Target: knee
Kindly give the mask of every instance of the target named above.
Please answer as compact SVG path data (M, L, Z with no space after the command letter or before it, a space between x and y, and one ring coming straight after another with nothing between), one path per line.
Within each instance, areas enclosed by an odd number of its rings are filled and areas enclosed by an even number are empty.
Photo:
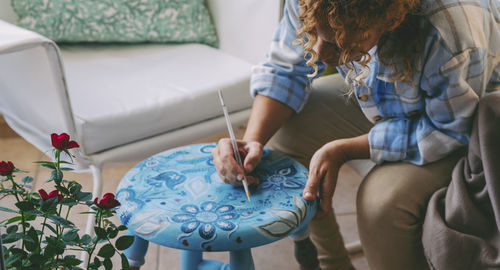
M369 176L363 182L358 191L357 200L357 211L358 225L360 232L366 231L372 234L374 230L381 231L395 232L399 230L416 230L421 222L419 221L422 210L412 198L411 191L404 187L398 186L396 177L387 175L385 179L376 179Z

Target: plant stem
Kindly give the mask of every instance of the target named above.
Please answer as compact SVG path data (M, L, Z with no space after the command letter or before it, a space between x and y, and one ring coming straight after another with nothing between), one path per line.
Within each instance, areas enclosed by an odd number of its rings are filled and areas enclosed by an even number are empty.
M89 265L92 257L92 253L95 251L97 244L99 241L99 236L96 235L96 242L94 243L93 244L92 250L90 251L88 259L87 266ZM100 227L101 225L102 215L100 215L100 214L101 211L99 209L96 213L96 218L98 218L98 226Z
M17 202L21 202L20 201L17 190L17 186L18 186L15 182L11 174L10 176L9 174L8 178L12 183L15 197L16 197ZM25 220L24 211L20 209L21 216L22 220L22 223L23 235L26 235ZM22 244L22 249L24 250L25 243L23 237Z
M46 222L47 218L46 214L44 214L44 221L43 221L41 233L39 241L39 248L38 250L41 254L41 247L42 239L43 235Z
M56 167L59 172L60 170L60 152L61 154L60 150L56 150L56 155L55 153L56 159Z
M68 206L68 208L65 219L68 220L70 210L72 206ZM62 234L63 233L65 228L63 227L61 227L61 236ZM61 208L62 210L62 206L61 204Z

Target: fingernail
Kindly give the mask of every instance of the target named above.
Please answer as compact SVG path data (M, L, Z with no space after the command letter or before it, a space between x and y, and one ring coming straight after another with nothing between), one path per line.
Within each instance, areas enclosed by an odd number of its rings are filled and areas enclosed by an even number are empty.
M239 174L238 173L237 178L240 182L241 181L243 180L243 175Z
M304 193L304 197L308 197L312 196L312 193L308 191Z

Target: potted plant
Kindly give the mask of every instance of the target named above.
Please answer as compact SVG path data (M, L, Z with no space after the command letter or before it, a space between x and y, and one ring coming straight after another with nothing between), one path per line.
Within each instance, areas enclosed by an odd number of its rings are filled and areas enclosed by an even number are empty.
M1 248L2 262L8 269L83 269L79 267L82 263L87 264L87 269L113 268L111 258L116 255L121 257L121 269L129 269L128 260L121 251L129 247L133 241L133 237L125 235L118 237L119 232L128 229L123 225L116 226L110 219L115 213L115 208L120 205L112 193L105 194L101 199L97 198L92 199L92 193L81 191L82 187L78 182L64 179L63 171L70 171L72 163L61 160L61 154L66 154L73 161L69 149L80 147L77 142L70 140L70 136L66 133L58 134L53 133L51 137L54 157L54 162L48 161L35 161L42 166L52 170L50 178L46 181L54 183L54 190L47 192L44 188L32 193L31 184L34 179L30 176L24 176L19 182L15 179L17 173L26 172L19 169L10 161L0 161L0 199L9 196L15 197L15 204L11 207L0 207L0 211L13 213L14 217L0 221L1 239L3 243ZM89 206L91 210L82 214L95 214L95 236L80 233L79 229L68 219L71 209L78 204L83 204ZM64 254L69 250L87 252L88 260L83 262L74 255Z

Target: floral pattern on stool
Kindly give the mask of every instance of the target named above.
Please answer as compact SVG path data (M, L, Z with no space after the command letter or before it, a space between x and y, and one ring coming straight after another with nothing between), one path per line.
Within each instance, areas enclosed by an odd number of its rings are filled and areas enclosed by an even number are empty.
M169 150L151 157L138 164L123 177L116 195L121 204L117 211L120 220L137 236L158 244L175 248L202 251L220 251L244 249L262 245L278 240L306 225L316 213L317 201L307 201L301 197L308 173L302 165L283 154L265 148L261 161L252 174L262 182L250 191L252 201L248 201L243 188L223 183L219 177L214 166L211 151L217 144L210 143L184 146Z

